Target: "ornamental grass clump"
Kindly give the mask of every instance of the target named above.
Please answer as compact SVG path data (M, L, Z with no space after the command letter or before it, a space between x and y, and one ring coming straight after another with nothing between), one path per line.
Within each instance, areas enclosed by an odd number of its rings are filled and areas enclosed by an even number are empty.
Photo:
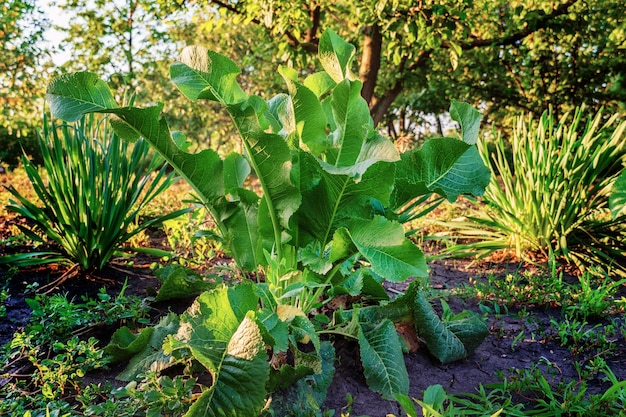
M481 153L492 169L492 180L484 195L485 205L478 216L457 225L459 234L474 241L463 247L485 255L499 249L510 249L519 257L538 252L548 256L561 257L582 269L587 269L592 265L600 266L605 270L626 272L624 256L626 237L623 226L624 217L611 218L608 202L611 187L622 168L626 152L625 130L626 122L619 122L617 114L607 119L600 112L586 120L584 108L577 108L574 112L563 115L558 121L551 110L544 112L539 119L518 117L508 144L500 134L490 146L487 142L480 143Z
M133 249L124 247L125 242L138 233L165 220L176 217L188 210L184 209L155 218L143 219L138 215L147 204L176 180L174 173L168 173L167 167L162 158L149 156L149 144L142 140L132 144L122 140L111 129L108 122L93 115L89 115L72 124L53 125L46 119L39 140L46 175L42 175L34 164L26 157L22 157L22 163L39 201L30 201L11 185L8 190L14 198L7 208L27 219L29 226L20 226L21 230L35 242L56 244L60 250L11 255L0 258L0 263L15 263L19 265L30 265L56 262L63 263L86 270L101 269L117 251Z

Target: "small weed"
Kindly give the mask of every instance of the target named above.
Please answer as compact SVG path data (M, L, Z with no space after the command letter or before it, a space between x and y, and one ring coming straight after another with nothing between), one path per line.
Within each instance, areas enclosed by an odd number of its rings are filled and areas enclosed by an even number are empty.
M487 275L487 282L471 280L469 285L463 286L459 291L459 296L492 301L494 305L498 304L503 307L524 306L549 307L555 307L562 304L564 295L568 293L567 284L563 282L562 277L547 277L533 274L529 272L508 274L503 278L494 274Z
M32 310L30 321L23 332L15 333L12 341L4 346L0 354L0 361L3 365L1 378L3 382L0 392L3 400L0 404L0 415L24 416L30 411L36 414L44 411L50 415L75 415L76 404L66 402L68 398L84 399L91 398L90 404L96 403L96 398L110 397L110 387L105 389L95 386L83 389L80 381L89 371L106 367L109 361L96 338L82 339L78 336L96 324L135 323L145 322L148 310L146 301L134 296L125 296L125 285L118 296L111 297L103 287L95 300L84 296L80 303L68 298L66 294L46 295L38 294L26 301ZM163 395L168 396L167 383L163 389ZM125 409L135 409L127 404ZM147 407L145 400L140 406ZM118 415L136 415L119 413ZM173 388L179 387L174 383Z
M603 372L607 368L607 364L605 359L601 356L594 356L584 365L580 362L575 362L574 365L575 368L578 373L581 380L589 380L595 378Z
M83 332L91 326L98 324L110 325L119 322L129 325L140 323L147 324L148 306L145 299L134 296L125 296L125 285L118 296L112 298L103 287L98 294L98 299L93 299L83 296L81 302L76 302L72 299L68 299L66 294L55 294L51 296L36 294L34 298L27 298L26 302L32 310L30 323L25 330L30 333L38 335L38 343L43 343L66 338L69 334L78 334Z
M6 302L10 297L9 291L6 289L0 289L0 318L5 318L7 313L6 305Z
M54 357L38 360L38 358L28 357L36 370L32 379L34 385L41 387L41 391L46 399L56 399L64 394L68 386L75 391L79 391L78 379L83 378L88 371L106 366L107 362L103 355L103 351L95 347L98 341L92 337L87 341L79 341L78 337L74 337L66 343L56 341L52 347Z
M548 276L538 275L527 272L508 274L503 278L493 274L488 275L486 283L471 278L469 285L462 286L458 291L459 296L480 300L480 307L483 313L497 316L508 315L508 307L527 306L553 308L562 307L566 313L583 319L603 317L612 307L619 309L622 302L614 300L615 294L626 281L622 280L617 282L606 279L598 284L595 276L589 273L582 273L577 284L570 284L564 281L562 275L554 271Z
M138 385L136 382L132 382L123 387L110 390L110 394L106 401L93 404L99 396L99 387L93 385L90 390L76 399L83 404L86 416L113 417L133 417L140 411L148 416L173 415L183 415L190 407L196 383L196 379L190 377L178 376L171 378L167 376L159 376L154 371L146 375L142 383Z
M503 387L508 385L508 390L522 396L527 404L524 410L524 415L553 416L579 415L610 416L621 415L626 404L626 383L618 381L612 371L604 364L597 362L596 372L604 374L611 385L603 394L590 395L587 390L587 383L583 380L579 381L575 380L563 381L560 377L560 371L556 365L547 361L547 367L544 372L537 364L533 364L529 369L520 370L514 369L510 377L504 379Z
M605 354L615 350L615 343L617 340L617 326L612 323L607 325L600 324L590 325L587 321L578 319L571 315L567 314L559 320L551 319L551 326L555 329L560 344L567 347L574 356L590 353L594 355L600 352Z
M493 316L497 318L509 315L509 311L507 305L501 305L494 301L484 303L480 303L478 307L483 314L487 316Z
M448 395L441 385L437 384L428 387L424 392L422 401L414 400L422 407L422 412L425 417L445 417L468 416L497 416L501 415L512 416L525 416L521 411L523 406L520 404L513 404L511 396L507 391L506 386L488 391L482 384L478 387L478 393L474 394L469 393L456 395Z
M626 283L626 280L614 281L607 278L599 285L594 285L593 278L597 278L588 273L585 273L580 276L578 286L572 286L571 291L571 299L565 307L566 312L584 319L591 318L598 318L603 317L610 308L615 305L613 299L620 286Z
M75 336L65 342L55 342L49 347L37 343L37 339L33 338L33 334L16 333L11 343L7 345L5 355L5 372L3 376L5 384L2 388L2 393L5 400L0 404L0 413L9 412L13 415L21 415L28 410L51 408L68 412L70 407L63 400L69 392L75 393L80 391L80 380L90 370L106 367L108 362L102 350L97 347L98 340L91 338L86 341L81 341Z
M183 265L188 262L199 263L207 261L213 258L220 245L218 236L206 228L208 214L205 208L199 207L184 216L165 221L163 226L169 246L175 254L181 258L179 260Z
M522 330L515 336L511 344L511 350L514 351L516 350L517 345L524 341L525 332Z

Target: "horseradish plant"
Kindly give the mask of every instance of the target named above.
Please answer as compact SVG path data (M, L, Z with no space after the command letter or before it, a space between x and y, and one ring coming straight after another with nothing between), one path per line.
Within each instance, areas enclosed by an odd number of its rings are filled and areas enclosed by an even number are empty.
M417 209L412 201L435 192L453 202L461 194L481 194L489 181L489 174L475 146L480 116L467 104L454 102L450 111L462 128L462 138L444 138L428 141L423 147L400 155L393 144L374 128L367 105L360 94L362 84L350 71L356 49L329 30L320 38L319 57L323 70L300 81L294 69L279 67L288 91L267 100L245 93L236 80L241 70L227 57L201 47L184 48L180 61L171 66L171 80L188 99L218 101L229 113L241 137L244 154L232 154L223 159L211 148L191 155L178 147L161 112L163 104L144 108L117 106L107 85L94 74L83 72L59 77L48 88L47 99L54 116L73 121L92 111L117 115L114 126L119 135L132 141L142 136L188 181L214 218L219 237L242 272L253 272L262 279L202 293L181 317L169 316L150 333L113 338L114 350L133 357L122 378L131 380L147 368L163 368L177 362L192 360L206 367L213 377L211 384L189 410L188 415L214 415L218 410L240 416L259 415L268 394L274 392L272 406L283 416L299 401L323 403L333 372L334 351L330 343L320 341L319 331L340 333L359 341L368 384L387 398L404 398L408 393L408 378L402 357L402 344L391 320L413 321L432 353L445 362L462 358L473 350L467 341L483 340L487 327L469 312L439 319L420 289L420 281L428 272L424 254L405 235L401 221ZM347 294L386 304L341 312L329 319L319 320L319 308L338 294ZM389 303L382 281L398 282L418 277L406 295ZM243 187L252 171L260 186L260 194Z

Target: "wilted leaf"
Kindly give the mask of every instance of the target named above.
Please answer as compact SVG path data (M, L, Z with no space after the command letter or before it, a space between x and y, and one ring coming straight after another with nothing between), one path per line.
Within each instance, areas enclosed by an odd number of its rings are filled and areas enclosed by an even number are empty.
M408 395L409 384L408 375L405 364L400 341L392 322L386 319L379 322L374 326L368 325L361 325L358 337L362 362L367 383L370 388L380 393L384 398L393 399L394 394L401 394Z
M143 328L139 334L133 333L127 326L123 326L114 332L108 345L104 349L107 354L113 357L113 360L117 362L125 360L145 349L150 341L154 329L153 327Z

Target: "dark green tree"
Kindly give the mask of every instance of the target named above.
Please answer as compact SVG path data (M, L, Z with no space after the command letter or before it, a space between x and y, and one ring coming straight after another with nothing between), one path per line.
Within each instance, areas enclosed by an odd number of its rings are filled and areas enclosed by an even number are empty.
M36 148L34 120L38 118L43 108L43 94L48 81L47 76L50 55L42 43L46 22L42 12L36 5L35 0L6 0L0 2L0 142L0 161L11 164L16 163L23 147L26 152L32 153Z
M540 114L549 104L565 110L584 103L593 107L616 104L624 98L618 87L626 64L624 49L626 3L614 0L562 0L558 1L500 0L447 0L443 1L381 0L368 2L311 0L297 5L287 0L259 1L239 1L213 0L208 3L220 11L219 18L227 13L240 16L240 25L252 24L263 27L266 36L253 44L275 43L278 51L287 51L299 58L316 49L321 31L329 26L358 46L360 57L358 75L364 83L363 95L368 101L373 118L378 124L387 119L389 124L401 128L397 121L411 116L414 120L424 113L442 114L452 98L462 99L484 108L496 119L509 112L529 111Z
M440 132L446 129L439 115L446 112L451 98L467 101L482 109L491 121L506 123L509 115L521 112L541 113L551 104L558 113L585 103L593 109L603 106L616 106L625 99L623 89L626 60L624 51L626 3L615 0L443 0L378 0L366 2L351 0L309 0L299 3L283 0L183 0L172 2L157 0L66 0L60 5L73 16L67 31L67 48L74 53L65 70L89 69L112 77L112 81L130 84L139 98L149 100L157 93L168 98L170 123L201 140L227 144L229 133L212 110L204 112L174 99L177 93L168 82L168 68L184 44L205 44L243 64L242 85L252 93L262 95L264 90L273 91L280 81L273 69L278 64L298 67L310 72L317 71L313 60L323 28L331 28L358 47L358 61L353 69L364 85L363 93L375 122L400 140L416 133L416 127L430 121Z

